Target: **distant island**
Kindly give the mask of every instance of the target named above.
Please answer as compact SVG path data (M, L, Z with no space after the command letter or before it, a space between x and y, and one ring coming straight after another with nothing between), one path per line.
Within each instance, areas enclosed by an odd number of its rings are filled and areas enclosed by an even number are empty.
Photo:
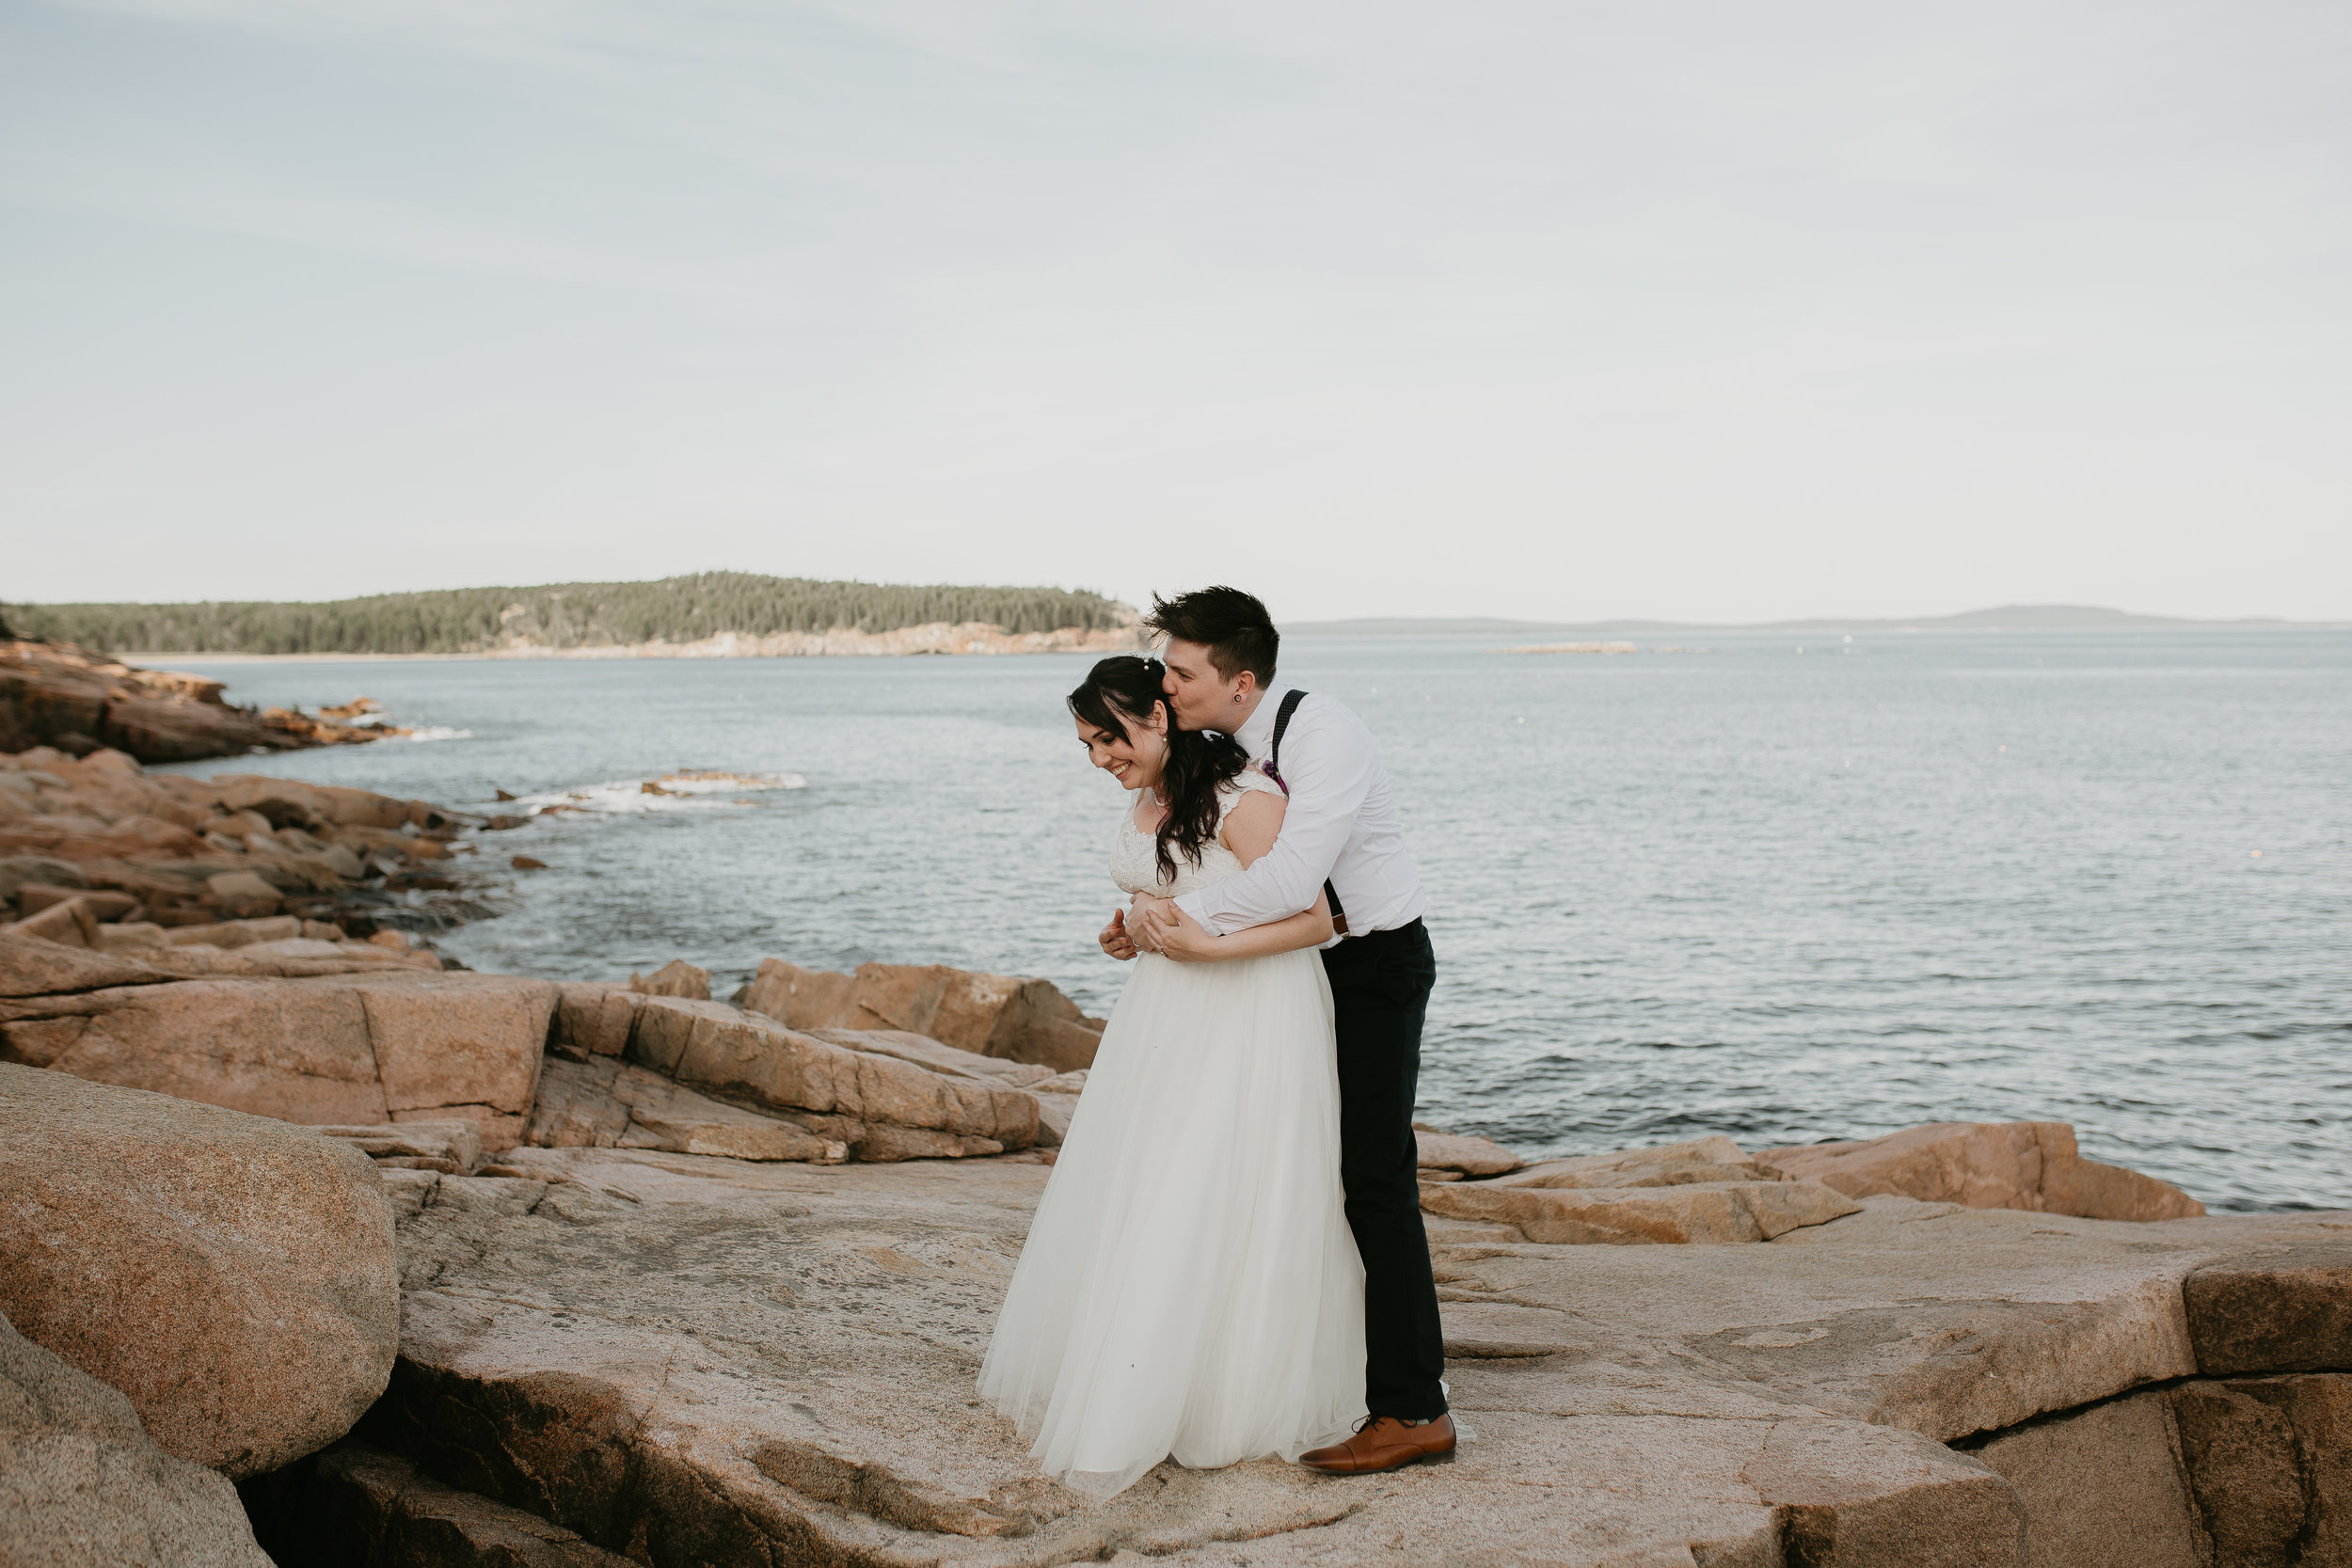
M1935 630L2067 630L2121 628L2283 627L2299 624L2280 619L2202 620L2136 614L2099 607L2058 605L2012 605L1941 616L1906 618L1824 617L1760 623L1681 622L1627 619L1581 623L1538 622L1490 618L1371 618L1291 624L1283 626L1284 635L1372 635L1470 634L1502 636L1578 634L1616 637L1708 631L1768 633Z
M18 636L130 655L610 657L693 657L1116 650L1142 645L1135 610L1098 594L1052 588L889 585L711 572L651 581L470 588L380 594L326 602L229 601L166 604L13 604L3 607Z

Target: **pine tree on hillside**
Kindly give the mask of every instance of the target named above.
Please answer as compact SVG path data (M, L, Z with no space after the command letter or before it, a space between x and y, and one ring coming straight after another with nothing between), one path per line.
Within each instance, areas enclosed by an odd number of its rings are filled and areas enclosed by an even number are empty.
M25 633L123 653L399 654L481 652L515 641L560 649L653 641L691 642L727 632L753 637L841 629L879 632L934 623L981 623L1012 633L1105 628L1122 624L1121 608L1101 594L1057 589L879 584L775 578L744 573L706 573L649 582L587 583L427 591L317 603L274 602L19 605L10 610Z

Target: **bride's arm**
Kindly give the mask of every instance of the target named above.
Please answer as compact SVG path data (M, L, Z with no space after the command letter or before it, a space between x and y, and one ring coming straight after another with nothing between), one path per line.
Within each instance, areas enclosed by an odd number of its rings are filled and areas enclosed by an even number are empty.
M1333 926L1326 896L1318 890L1314 906L1299 913L1220 937L1212 936L1178 911L1179 926L1167 939L1165 956L1184 961L1218 961L1264 956L1321 945L1331 938ZM1277 794L1254 790L1241 797L1226 813L1217 836L1247 867L1273 847L1280 829L1286 804Z

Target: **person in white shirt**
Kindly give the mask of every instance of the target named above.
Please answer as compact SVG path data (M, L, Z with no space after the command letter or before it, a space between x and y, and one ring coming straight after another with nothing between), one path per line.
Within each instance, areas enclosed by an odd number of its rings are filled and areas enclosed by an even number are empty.
M1159 600L1145 624L1165 635L1168 705L1182 728L1230 734L1290 798L1274 846L1238 875L1170 900L1143 895L1101 935L1104 950L1121 958L1139 948L1180 960L1214 958L1225 937L1311 909L1327 893L1335 933L1321 954L1333 996L1341 1102L1342 1175L1347 1217L1365 1271L1366 1425L1344 1444L1302 1454L1300 1463L1333 1473L1382 1472L1454 1448L1444 1395L1442 1335L1420 1205L1413 1115L1422 1030L1437 971L1422 915L1426 900L1404 838L1390 781L1366 725L1339 702L1275 683L1279 634L1260 600L1235 588L1217 586Z

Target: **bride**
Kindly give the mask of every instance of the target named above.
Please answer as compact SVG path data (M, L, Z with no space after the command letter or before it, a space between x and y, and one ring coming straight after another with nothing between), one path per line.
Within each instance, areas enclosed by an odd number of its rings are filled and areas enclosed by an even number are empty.
M1098 1499L1120 1492L1164 1458L1210 1468L1273 1452L1287 1458L1344 1435L1363 1416L1363 1273L1342 1206L1338 1092L1330 990L1314 950L1334 929L1324 899L1313 910L1216 940L1216 961L1181 963L1146 952L1113 1013L1014 1274L979 1377L979 1391L1016 1425L1047 1472ZM1134 793L1111 850L1111 878L1125 892L1178 895L1234 876L1273 846L1285 800L1230 736L1175 727L1156 660L1123 655L1100 661L1068 701L1090 759ZM1117 914L1103 942L1116 957L1127 950Z

